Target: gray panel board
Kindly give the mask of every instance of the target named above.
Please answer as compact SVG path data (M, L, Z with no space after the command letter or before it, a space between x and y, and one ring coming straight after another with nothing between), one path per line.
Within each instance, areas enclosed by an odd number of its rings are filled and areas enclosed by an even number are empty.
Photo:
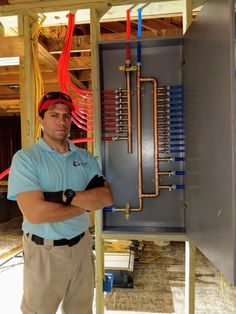
M184 71L185 98L186 106L185 114L186 146L186 174L185 181L186 187L185 196L188 206L186 217L186 233L193 240L195 244L209 259L230 281L235 283L235 169L235 104L233 99L234 83L233 79L234 61L234 1L209 0L194 21L185 36L184 43L185 66Z
M114 196L114 203L117 208L123 208L127 202L132 207L138 207L138 183L136 131L136 118L135 71L132 75L132 80L133 124L134 128L133 143L133 155L127 155L127 141L113 142L104 141L102 146L103 154L103 167L106 176L111 185ZM183 205L183 192L179 190L171 192L162 190L160 197L153 199L144 199L144 209L138 213L131 213L129 220L125 220L125 213L103 213L103 219L104 229L132 228L135 227L141 231L148 228L169 227L178 228L183 233L184 222ZM150 46L142 47L142 77L151 76L156 77L159 81L159 85L168 85L181 84L182 80L182 49L181 38L177 42L175 37L172 45L165 46L163 39L161 46L158 40L153 40L149 42ZM142 120L143 126L143 156L144 192L153 192L153 155L152 132L152 103L153 95L151 89L151 84L146 84L142 89L143 116ZM125 87L125 77L123 72L119 71L119 66L125 64L125 51L124 47L114 43L114 50L110 43L108 50L103 43L100 48L102 83L103 81L102 89L113 89L119 87ZM171 179L165 178L164 183L182 183L180 178ZM136 48L131 48L132 64L136 65ZM181 163L173 163L171 169L181 170L183 166ZM165 163L161 166L164 171L170 169L170 164ZM169 39L166 43L170 44Z

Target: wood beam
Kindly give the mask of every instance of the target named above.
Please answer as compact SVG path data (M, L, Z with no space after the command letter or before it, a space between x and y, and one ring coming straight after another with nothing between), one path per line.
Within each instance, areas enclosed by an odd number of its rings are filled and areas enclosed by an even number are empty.
M58 62L43 46L39 44L39 59L43 60L44 62L44 63L48 64L51 69L52 70L56 71L57 69ZM73 83L77 86L82 89L86 89L86 86L82 83L73 75L71 75L71 79Z
M190 241L186 241L185 244L185 314L194 314L195 312L195 250L196 250L194 245Z
M104 0L80 0L78 3L78 0L69 0L71 1L63 0L57 0L56 3L53 0L49 1L39 1L25 0L20 3L12 1L12 4L8 5L2 5L0 9L0 13L2 16L11 15L15 15L21 13L30 13L28 12L35 13L56 12L62 10L67 10L72 11L80 9L85 9L105 7L109 8L116 5L127 4L132 4L145 3L145 0L132 0L128 1L124 0L123 1L111 0L110 1ZM170 0L165 0L168 1Z
M6 5L1 5L0 10L0 16L4 16L21 14L42 13L51 12L64 11L68 11L66 10L72 11L82 9L86 9L104 6L110 7L110 3L105 0L80 0L82 1L74 0L69 1L65 0L57 0L56 3L53 0L49 1L37 1L26 0L19 2L10 1L15 3L14 4Z
M0 99L0 108L5 109L3 108L12 107L18 107L19 109L19 99L7 99L9 100L4 99Z
M192 4L192 0L183 0L183 34L185 34L185 33L190 25L191 25L192 21L192 17L193 13L192 11L193 7Z
M83 35L81 36L73 36L72 39L72 44L71 53L75 52L90 51L90 36L88 35ZM53 39L53 41L49 41L47 45L47 50L52 54L56 54L61 53L62 50L64 46L65 36L63 37L61 37Z
M100 10L99 16L103 15L107 8L109 9L114 6L129 4L135 4L146 3L146 0L93 0L58 0L56 2L53 0L49 1L35 0L37 1L27 0L23 0L19 2L18 0L12 0L10 5L0 5L0 16L5 16L21 14L44 13L48 12L69 11L75 10L95 8ZM193 8L201 6L207 0L193 0ZM159 2L165 3L172 2L174 0L152 0L152 3Z
M0 52L0 56L1 58L6 57L15 57L22 56L24 55L23 42L24 41L23 36L11 36L3 37L5 36L0 36L1 45Z
M101 113L100 92L100 88L99 65L99 55L98 48L97 44L100 39L100 20L98 11L94 9L90 10L91 30L91 45L92 67L92 82L93 98L94 120L94 154L96 158L99 162L101 167ZM104 267L104 260L103 241L101 237L101 214L99 210L95 214L95 237L96 257L98 262L96 264L96 314L104 314L104 298L103 289Z
M5 76L9 74L15 74L19 73L19 66L17 65L13 66L1 66L0 69L0 75L4 74Z
M78 52L91 51L90 40L89 41L87 34L86 36L82 35L84 36L73 36L73 39L71 52L74 53ZM48 50L52 55L56 54L60 54L63 48L64 42L64 38L57 38L59 39L55 39L56 45L52 44L51 46L50 42L47 47ZM126 34L127 33L123 32L121 33L111 33L101 34L101 41L126 40ZM155 30L151 30L147 31L145 29L142 33L142 37L145 38L154 37L158 35L158 36L162 36L160 30L154 31ZM174 28L168 29L168 34L171 35L171 34L176 35L177 29L177 25L175 29ZM135 39L137 38L137 34L131 34L131 39ZM180 28L179 32L180 36L182 34L182 30ZM80 42L84 42L84 44L82 43L79 45L75 44ZM58 50L56 52L55 50L55 46L57 46Z
M86 81L91 81L91 71L89 70L81 70L83 71L78 71L78 78L81 82L85 81L88 82Z
M26 147L30 144L34 143L35 139L36 115L36 110L35 95L36 91L35 86L35 76L33 56L32 49L31 41L33 29L37 21L32 19L30 16L19 16L19 31L20 35L24 35L24 57L20 57L20 96L21 118L21 138L22 148Z

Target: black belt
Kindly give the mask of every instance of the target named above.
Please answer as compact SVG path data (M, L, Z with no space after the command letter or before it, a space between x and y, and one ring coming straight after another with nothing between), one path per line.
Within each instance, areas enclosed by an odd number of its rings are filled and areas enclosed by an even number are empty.
M85 234L85 232L84 232L79 235L73 238L69 239L65 239L65 238L57 240L53 240L53 246L68 246L70 247L76 244L82 239ZM45 239L39 236L32 234L31 240L38 245L43 245ZM29 235L27 232L27 236Z

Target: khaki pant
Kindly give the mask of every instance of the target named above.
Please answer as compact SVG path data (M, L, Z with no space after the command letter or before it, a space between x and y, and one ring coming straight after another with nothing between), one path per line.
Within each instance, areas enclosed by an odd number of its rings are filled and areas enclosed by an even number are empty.
M86 232L84 236L79 243L71 247L67 246L52 246L49 241L43 245L38 245L31 241L31 236L24 235L23 239L24 261L24 290L21 308L23 314L55 314L62 301L62 313L67 314L92 314L92 308L94 289L94 259L92 249L92 241L90 233Z

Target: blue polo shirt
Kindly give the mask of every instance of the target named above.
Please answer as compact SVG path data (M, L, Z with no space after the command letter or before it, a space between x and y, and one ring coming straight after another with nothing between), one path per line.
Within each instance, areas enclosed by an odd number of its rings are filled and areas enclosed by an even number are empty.
M54 192L68 189L72 189L76 191L84 191L90 180L97 174L103 175L96 160L88 151L77 147L72 142L68 141L70 150L65 156L59 153L48 146L43 139L39 139L36 143L29 146L28 148L18 151L13 157L11 168L8 181L8 200L16 200L16 194L23 192L37 190ZM32 224L24 217L22 228L24 232L28 232L48 239L55 240L63 238L69 239L87 230L89 225L89 214L85 213L74 218L59 222L36 224Z

